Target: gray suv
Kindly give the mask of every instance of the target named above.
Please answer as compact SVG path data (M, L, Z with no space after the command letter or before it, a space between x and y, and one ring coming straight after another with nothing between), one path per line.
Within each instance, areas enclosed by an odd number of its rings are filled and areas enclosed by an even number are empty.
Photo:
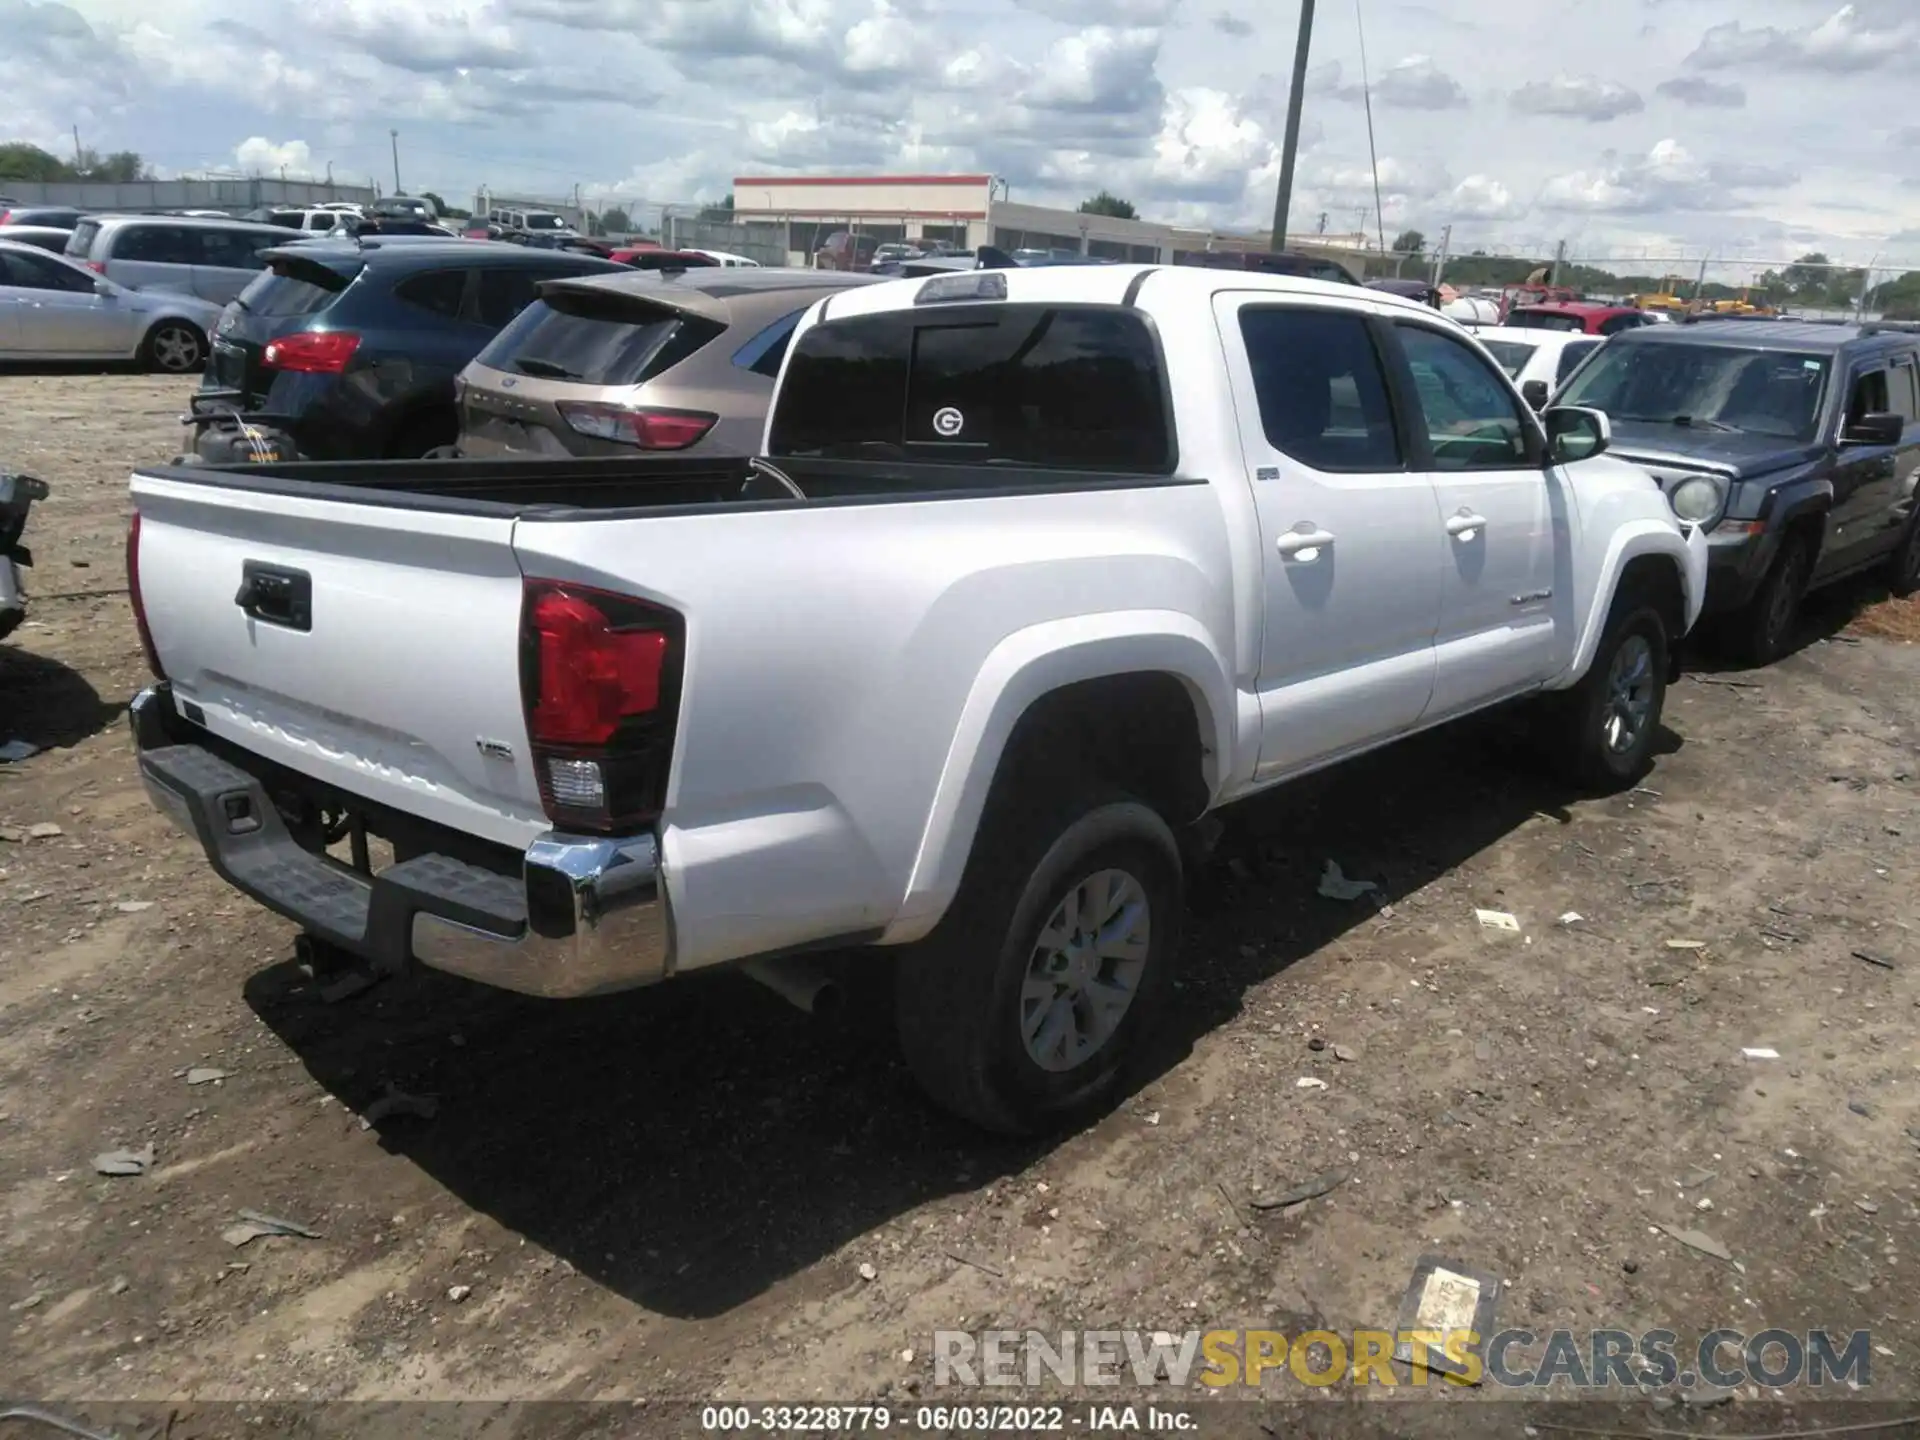
M815 270L708 266L684 271L652 271L545 282L536 301L509 323L463 372L459 383L460 453L465 457L610 456L644 450L731 456L757 455L780 363L797 322L814 302L854 286L876 283L877 277Z
M260 252L293 238L288 229L274 225L174 216L86 216L78 221L64 253L125 288L187 293L222 306L233 300L265 265Z

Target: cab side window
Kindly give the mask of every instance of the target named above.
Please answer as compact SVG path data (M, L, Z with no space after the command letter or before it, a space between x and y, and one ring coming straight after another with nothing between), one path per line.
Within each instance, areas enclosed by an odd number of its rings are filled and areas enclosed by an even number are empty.
M1522 415L1519 401L1497 371L1470 346L1443 332L1401 321L1396 327L1414 384L1436 471L1459 471L1524 468L1532 464L1529 436L1533 434L1531 422Z
M1852 426L1869 414L1886 413L1889 409L1889 395L1888 372L1884 369L1874 369L1855 375L1851 386L1845 420L1845 425Z
M1250 306L1241 311L1240 324L1264 434L1273 448L1316 470L1334 473L1378 473L1404 470L1406 458L1396 429L1383 366L1366 317L1358 312Z

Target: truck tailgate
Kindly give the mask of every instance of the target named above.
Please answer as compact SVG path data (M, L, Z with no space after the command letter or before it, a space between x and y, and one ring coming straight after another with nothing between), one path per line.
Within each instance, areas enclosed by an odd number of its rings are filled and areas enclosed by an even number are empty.
M512 547L513 517L420 507L263 492L135 474L132 487L139 515L139 589L157 654L184 712L214 734L347 793L508 845L520 847L545 828L526 739L517 666L522 580Z

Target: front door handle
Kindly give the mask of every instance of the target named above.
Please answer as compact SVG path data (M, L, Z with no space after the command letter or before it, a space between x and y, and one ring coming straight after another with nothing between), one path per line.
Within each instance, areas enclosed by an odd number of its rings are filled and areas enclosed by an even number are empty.
M1487 525L1485 517L1464 509L1446 521L1446 529L1450 536L1463 542L1472 542Z
M1302 563L1311 563L1319 558L1321 552L1335 544L1335 535L1303 521L1303 526L1282 534L1277 541L1277 549L1281 556Z

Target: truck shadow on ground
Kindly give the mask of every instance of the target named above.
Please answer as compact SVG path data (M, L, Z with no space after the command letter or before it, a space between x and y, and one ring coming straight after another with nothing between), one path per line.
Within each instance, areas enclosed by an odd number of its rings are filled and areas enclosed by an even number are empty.
M0 640L0 743L18 739L44 749L72 746L111 725L126 709L124 702L105 702L84 675L59 662Z
M323 1004L301 970L285 962L250 978L247 1001L329 1091L361 1110L390 1084L440 1100L435 1120L383 1122L381 1139L466 1203L565 1259L590 1278L660 1314L706 1318L742 1304L904 1212L1023 1168L1059 1142L997 1142L935 1113L916 1092L889 1039L823 1030L758 986L731 973L688 977L655 989L593 1001L540 1003L420 971L336 1005ZM1236 1014L1246 992L1374 916L1374 905L1321 900L1313 891L1325 857L1399 895L1422 886L1542 812L1552 815L1575 796L1538 772L1514 764L1511 722L1494 716L1413 740L1241 806L1197 883L1176 1002L1137 1082L1144 1085L1176 1065L1198 1038Z

